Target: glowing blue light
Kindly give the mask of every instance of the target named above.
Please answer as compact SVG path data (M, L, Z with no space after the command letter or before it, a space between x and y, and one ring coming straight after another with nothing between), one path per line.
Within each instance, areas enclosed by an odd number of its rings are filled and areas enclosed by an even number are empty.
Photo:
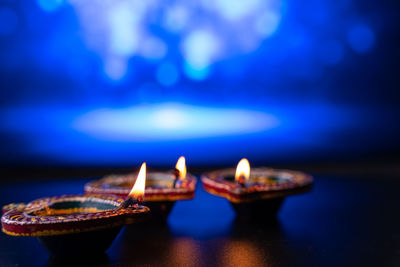
M220 0L216 1L204 0L199 2L195 1L174 0L167 6L158 1L139 1L135 0L107 1L101 0L83 1L67 0L74 7L83 29L82 33L89 48L99 54L103 61L105 71L110 78L114 80L124 76L122 69L126 69L130 66L121 67L122 65L133 64L130 59L135 56L144 58L154 62L164 58L169 50L174 51L181 49L185 63L178 62L182 57L176 57L175 65L183 68L188 77L195 80L201 80L207 78L214 63L238 54L246 54L254 51L260 46L264 39L273 34L278 28L281 18L281 12L280 8L282 0L254 0L238 1ZM44 3L57 3L64 0L37 0ZM170 39L171 34L179 34L176 42ZM115 71L114 62L122 62Z
M76 119L72 126L75 129L97 139L115 141L147 141L178 140L230 135L251 133L264 131L278 126L279 122L277 118L264 112L224 108L214 108L184 105L171 103L172 104L146 105L123 109L105 109L95 110Z
M64 0L37 0L38 5L45 11L47 12L51 12L55 11L63 4Z
M215 34L210 31L205 29L202 29L191 32L185 39L183 45L183 53L188 64L197 69L202 69L208 67L212 62L214 57L216 57L219 51L220 47L219 41L215 35Z
M3 7L5 8L0 8L0 35L8 35L12 33L16 28L18 23L18 19L17 15L13 9L7 8Z
M117 81L121 79L126 75L127 71L127 63L125 59L115 58L111 58L107 60L106 60L104 64L104 71L107 77L111 79L112 80Z
M277 29L280 22L280 15L275 12L268 11L256 18L255 26L255 30L262 36L267 37L273 34Z
M187 63L184 66L184 71L186 75L190 78L194 80L203 80L208 77L210 70L210 68L196 68Z
M145 105L128 108L103 108L98 107L90 112L87 108L62 107L51 105L11 108L0 108L0 130L8 136L18 136L29 141L28 145L21 147L12 143L0 152L0 158L5 162L11 158L10 153L34 160L43 158L50 159L54 162L77 165L86 164L100 166L106 164L131 166L145 160L155 165L173 167L171 160L183 154L188 156L192 165L232 165L244 154L263 161L304 158L311 155L319 155L325 151L336 151L338 142L344 141L337 134L338 129L345 133L357 127L362 131L371 130L371 125L382 126L389 122L393 122L393 117L387 116L389 112L382 113L378 120L371 120L371 116L365 116L367 110L354 107L349 109L324 103L303 102L302 104L276 105L265 105L265 109L256 111L243 108L229 108L222 104L219 108L178 104L163 104ZM168 122L163 121L168 118Z
M184 70L186 75L190 78L196 80L200 80L204 79L208 76L209 72L209 67L214 60L218 55L220 48L220 44L216 36L211 32L207 30L197 30L192 32L188 35L184 41L183 46L183 53L185 57L186 62L184 66Z
M137 26L138 19L128 2L121 2L118 4L113 6L109 12L108 22L109 22L111 30L111 50L119 55L123 55L128 56L132 55L137 49L139 41L139 35L138 31Z
M167 62L162 64L158 67L156 74L157 81L162 85L167 86L175 85L179 78L179 74L177 69L176 66L170 63Z
M181 109L173 106L169 107L170 106L166 106L154 111L153 115L151 116L153 124L153 125L161 130L168 130L181 129L185 127L185 125L190 119L184 110Z
M171 7L166 10L166 14L164 19L164 23L166 28L173 32L178 32L184 29L185 27L188 23L189 17L189 10L185 7L181 5L176 5L172 7Z
M143 45L142 45L140 50L141 54L143 57L148 59L155 60L161 59L166 55L167 51L167 47L166 45L161 39L153 37L149 37L143 41Z
M319 47L319 55L322 62L328 65L334 65L338 63L342 60L344 53L344 49L342 44L338 41L333 40L325 43L326 44L322 43Z
M235 20L240 19L246 16L256 12L260 8L262 7L262 1L258 0L235 1L227 0L216 0L215 3L217 9L226 19L231 20Z
M364 53L369 52L372 48L375 42L375 35L371 28L365 25L358 25L349 29L348 33L347 38L349 44L353 50L359 53Z

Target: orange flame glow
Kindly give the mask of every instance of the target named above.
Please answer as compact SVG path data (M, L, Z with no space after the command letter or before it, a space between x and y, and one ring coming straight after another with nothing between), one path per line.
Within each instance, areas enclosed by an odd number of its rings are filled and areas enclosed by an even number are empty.
M245 180L249 180L250 174L250 166L249 161L245 158L244 158L239 161L239 162L236 169L235 180L239 182L240 183L244 183Z
M144 162L141 166L140 170L137 177L136 181L131 191L128 196L139 201L143 201L144 199L145 186L146 178L146 163Z
M175 167L179 172L179 178L183 180L184 179L186 178L187 169L186 168L185 159L182 155L178 160Z

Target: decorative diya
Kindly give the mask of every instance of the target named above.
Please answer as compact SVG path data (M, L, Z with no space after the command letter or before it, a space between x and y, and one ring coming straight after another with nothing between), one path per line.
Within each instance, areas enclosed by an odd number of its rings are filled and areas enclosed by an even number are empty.
M274 216L279 209L285 197L291 195L309 191L313 181L312 177L302 172L286 170L281 170L263 167L251 169L251 176L250 173L250 165L247 159L243 159L237 164L236 173L234 168L228 169L218 170L203 174L201 178L204 189L208 192L214 195L224 197L228 199L240 217L263 218Z
M181 200L193 199L196 182L196 177L186 171L185 157L180 157L177 163L174 171L166 172L149 172L147 176L146 187L145 191L146 205L151 209L153 218L166 219L176 201ZM129 189L132 185L134 181L134 177L130 174L126 175L113 175L107 176L99 180L90 182L85 185L85 192L90 193L110 194L124 197L129 194Z
M106 250L111 244L123 226L127 224L132 224L141 222L147 218L150 211L148 207L138 205L143 198L145 183L145 164L144 162L138 176L137 181L129 194L128 198L124 198L111 195L88 194L84 195L67 195L43 198L35 200L27 204L17 204L7 205L2 209L6 211L1 218L3 232L9 235L16 236L33 236L38 237L39 241L45 246L48 251L54 254L65 254L69 255L98 253Z

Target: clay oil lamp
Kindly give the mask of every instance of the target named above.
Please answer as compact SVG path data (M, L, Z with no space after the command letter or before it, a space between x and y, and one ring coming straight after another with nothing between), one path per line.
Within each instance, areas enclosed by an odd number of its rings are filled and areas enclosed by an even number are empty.
M152 218L156 220L165 220L168 216L175 202L179 200L186 200L194 198L194 194L196 183L196 177L187 172L186 165L184 157L180 157L176 165L175 170L164 172L149 172L147 176L147 180L145 192L146 204L151 210ZM85 193L92 193L109 194L124 197L129 193L129 189L135 180L130 173L125 175L113 175L107 176L99 180L92 181L85 185Z
M310 190L313 181L312 177L302 172L286 170L281 170L263 167L250 169L250 165L247 159L242 159L238 164L236 170L232 168L213 171L203 174L201 178L204 189L210 193L217 196L224 197L229 200L239 217L246 218L270 218L276 215L283 201L287 196L304 192Z
M149 216L150 209L139 204L143 200L146 175L146 165L143 163L135 184L129 194L125 198L111 195L89 194L83 195L65 195L38 199L26 204L14 204L8 205L3 208L5 212L2 216L1 220L3 232L12 236L33 237L37 237L44 246L50 253L58 255L75 255L99 253L105 251L111 244L124 225L129 224L135 224L146 220Z

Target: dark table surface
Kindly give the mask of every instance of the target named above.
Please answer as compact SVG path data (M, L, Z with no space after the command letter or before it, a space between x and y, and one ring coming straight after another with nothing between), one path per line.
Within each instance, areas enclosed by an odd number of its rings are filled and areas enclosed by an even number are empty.
M154 266L400 266L400 179L325 176L315 176L315 186L311 192L287 198L284 203L276 219L266 223L236 221L234 211L225 199L213 196L204 191L199 182L194 200L180 202L176 204L166 224L144 226L138 231L137 227L126 227L119 235L106 253L85 258L59 258L51 257L35 238L7 236L4 232L0 234L0 266L50 266L84 264L108 266L135 266L139 265ZM0 184L0 205L11 202L26 202L40 197L73 193L82 193L83 185L90 179L66 179L64 180L50 180L9 182Z

